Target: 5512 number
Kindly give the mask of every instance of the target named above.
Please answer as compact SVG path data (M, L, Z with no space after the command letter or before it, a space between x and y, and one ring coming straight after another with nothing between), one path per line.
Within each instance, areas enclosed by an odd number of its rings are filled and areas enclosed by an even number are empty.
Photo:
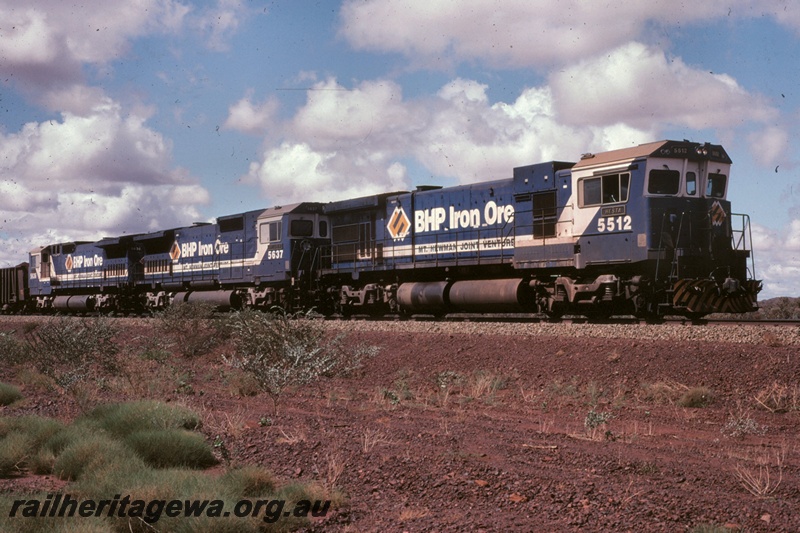
M628 215L624 216L601 218L598 219L597 230L600 232L624 231L632 229L632 220L631 216Z

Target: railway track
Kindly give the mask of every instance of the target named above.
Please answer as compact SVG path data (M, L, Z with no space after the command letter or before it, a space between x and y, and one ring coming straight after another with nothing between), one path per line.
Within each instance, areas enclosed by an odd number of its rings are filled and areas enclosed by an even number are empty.
M692 319L684 317L667 317L655 320L632 317L615 317L601 320L578 316L554 319L538 314L506 314L502 315L468 314L455 313L442 317L436 317L432 315L414 315L410 316L392 315L377 317L362 315L355 315L348 317L335 316L326 318L333 321L348 321L355 320L377 321L457 322L496 323L566 324L626 325L647 325L672 324L700 326L707 325L750 325L800 327L800 319L756 319L714 318Z
M319 320L327 329L345 334L363 334L383 336L388 333L439 335L454 337L475 336L481 337L510 336L537 338L575 337L603 339L629 339L633 342L645 341L698 342L762 345L776 348L800 346L800 320L751 320L711 319L696 323L686 319L670 318L656 324L631 318L603 321L591 321L582 317L571 317L553 321L539 315L486 315L460 314L439 318L428 315L415 315L410 317L388 316L379 318L355 316L349 318L333 317ZM0 332L23 331L33 324L46 322L53 319L55 315L2 315L0 319ZM153 318L130 317L109 317L122 327L147 327L155 323Z
M554 319L541 314L514 313L510 314L484 314L454 313L441 317L423 314L411 315L389 315L381 316L359 315L344 316L334 315L323 319L327 321L344 322L366 321L371 322L409 322L476 323L501 324L505 323L516 324L582 324L605 325L655 325L664 324L698 326L711 325L719 326L732 325L800 327L800 319L714 318L691 319L686 317L671 316L658 319L644 319L628 316L613 317L608 319L592 319L582 316L568 316L558 319ZM0 314L0 321L10 321L24 319L40 320L58 316L70 316L81 317L104 316L117 320L148 318L152 315L102 315L97 313L67 314Z

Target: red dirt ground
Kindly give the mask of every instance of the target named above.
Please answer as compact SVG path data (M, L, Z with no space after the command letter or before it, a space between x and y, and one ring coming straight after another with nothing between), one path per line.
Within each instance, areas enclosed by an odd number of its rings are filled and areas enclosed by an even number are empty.
M186 404L202 414L209 441L219 434L234 464L261 464L285 480L317 481L342 490L348 503L313 526L318 531L685 531L704 525L719 525L735 531L800 531L800 369L797 346L771 346L760 341L743 343L447 333L443 332L352 332L347 341L381 347L357 376L329 380L282 396L277 415L267 395L245 396L236 393L236 381L217 353L197 358L171 360L168 371L149 360L142 368L140 388L99 393L103 402L149 396ZM34 412L68 419L78 412L72 396L44 394L41 386L22 385L25 400L19 405L0 409L0 415ZM712 403L696 409L677 406L677 399L686 389L701 386L711 390ZM784 392L785 413L760 408L754 397L767 391ZM48 486L52 479L31 477L0 481L0 491ZM586 427L589 412L612 415L604 424ZM16 372L0 368L0 380L21 385ZM746 476L757 478L748 491Z

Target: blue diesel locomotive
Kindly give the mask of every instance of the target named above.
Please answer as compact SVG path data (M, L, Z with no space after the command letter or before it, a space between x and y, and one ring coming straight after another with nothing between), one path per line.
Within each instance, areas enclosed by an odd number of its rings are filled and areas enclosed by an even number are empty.
M578 163L550 162L515 168L512 178L450 188L422 187L416 191L381 195L326 204L332 230L330 268L320 272L329 292L337 296L336 306L342 313L399 311L412 313L485 312L544 312L555 317L568 313L600 318L620 313L646 317L675 314L697 317L713 312L738 313L757 310L756 297L762 285L754 277L748 216L733 214L726 197L731 160L721 146L688 142L662 141L599 154L584 154Z
M674 314L696 317L715 312L740 313L755 310L761 283L755 279L748 216L734 214L726 198L731 160L721 146L680 141L663 141L583 157L576 163L556 161L515 168L511 178L446 188L431 186L322 204L309 202L221 217L216 222L97 241L53 244L32 251L28 263L4 270L0 279L16 280L14 287L1 293L3 310L144 313L182 302L208 302L220 308L280 308L295 311L313 308L325 314L423 313L441 315L453 312L542 312L554 317L577 313L596 318L619 314L653 317Z

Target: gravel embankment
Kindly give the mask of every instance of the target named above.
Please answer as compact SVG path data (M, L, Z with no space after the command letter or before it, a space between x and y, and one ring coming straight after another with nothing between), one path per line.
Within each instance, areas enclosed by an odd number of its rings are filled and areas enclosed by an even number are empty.
M613 338L714 342L723 342L777 346L800 345L800 327L768 325L706 325L698 326L675 324L643 325L639 324L578 324L556 323L493 323L471 322L432 322L408 320L387 321L333 320L325 323L332 329L353 332L375 332L385 331L415 333L484 335Z

